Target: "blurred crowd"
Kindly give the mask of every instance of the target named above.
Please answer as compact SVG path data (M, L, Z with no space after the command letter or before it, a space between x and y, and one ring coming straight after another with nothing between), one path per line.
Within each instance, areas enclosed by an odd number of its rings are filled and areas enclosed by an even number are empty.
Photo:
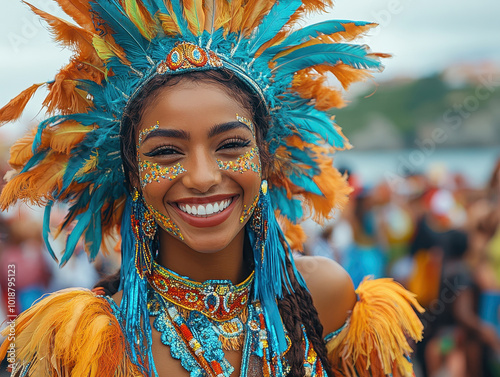
M354 172L347 172L354 191L347 207L332 223L325 226L316 238L310 240L305 249L305 254L326 256L339 262L350 274L356 287L367 274L376 277L392 277L416 294L419 301L426 311L422 316L424 327L424 340L415 346L414 358L417 376L434 377L448 376L453 377L500 376L500 159L496 165L487 184L480 188L468 184L464 177L447 173L443 167L436 167L426 174L415 174L391 183L383 182L370 189L363 188Z

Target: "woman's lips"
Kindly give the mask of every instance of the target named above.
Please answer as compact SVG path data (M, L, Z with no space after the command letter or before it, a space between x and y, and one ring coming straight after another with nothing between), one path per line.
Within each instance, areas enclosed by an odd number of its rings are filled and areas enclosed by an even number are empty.
M194 200L183 200L172 204L172 206L181 219L190 225L197 227L211 227L216 226L224 222L231 214L236 205L236 202L240 195L236 195L234 196L227 196L223 197L219 196ZM212 212L212 214L207 214L207 212ZM216 209L220 210L217 212L214 210ZM221 211L220 208L224 208ZM180 207L184 209L183 211Z

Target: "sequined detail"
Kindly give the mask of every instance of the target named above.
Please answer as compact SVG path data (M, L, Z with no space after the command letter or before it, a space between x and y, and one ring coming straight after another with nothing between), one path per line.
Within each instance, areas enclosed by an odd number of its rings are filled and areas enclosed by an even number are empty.
M147 172L142 176L141 174L141 187L144 188L148 184L155 182L161 182L162 179L167 179L171 181L178 177L178 175L186 172L186 169L179 163L169 167L159 165L158 163L154 163L147 160L143 161L139 160L139 173Z
M254 198L254 199L251 205L250 206L244 205L243 208L243 212L241 216L240 217L240 223L244 223L248 218L250 216L251 216L255 209L257 205L259 197L259 194L257 194Z
M151 211L155 219L160 226L166 231L182 240L184 240L184 238L180 231L180 230L176 224L168 217L158 211L150 205L148 205L149 210Z
M247 171L252 171L260 175L261 172L260 161L257 163L251 161L256 157L259 159L259 151L258 147L254 147L243 155L238 157L236 161L222 161L218 159L217 160L218 167L222 170L230 170L236 172L243 173Z
M240 122L248 126L250 129L254 137L255 137L255 127L252 121L248 119L237 114L236 115L236 119Z
M136 148L137 152L138 169L141 176L140 184L143 189L146 185L155 182L159 183L163 179L167 179L171 181L176 178L181 174L187 172L180 163L168 167L146 160L143 161L140 157L139 149L141 146L145 137L155 130L159 129L159 121L154 125L140 131ZM145 175L141 174L145 172Z
M218 321L228 321L241 313L248 303L249 287L253 280L254 272L242 283L235 286L224 281L216 280L210 280L203 283L194 282L176 275L154 263L153 273L147 278L151 285L159 294L167 300L185 309L199 311L209 318Z
M160 63L157 68L157 73L161 74L177 72L181 72L185 70L193 70L207 68L220 68L224 66L221 60L214 52L206 50L194 44L188 42L184 42L178 44L170 51L165 60Z
M151 133L153 131L158 129L159 127L159 121L156 121L158 122L154 125L148 128L141 130L138 137L137 152L138 154L139 152L138 151L145 137Z

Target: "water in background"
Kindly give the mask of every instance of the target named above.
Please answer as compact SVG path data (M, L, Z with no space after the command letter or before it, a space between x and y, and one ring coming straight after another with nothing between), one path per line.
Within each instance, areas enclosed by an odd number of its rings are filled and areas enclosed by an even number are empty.
M359 177L363 186L372 187L384 180L388 182L397 181L398 177L403 177L409 173L427 173L436 166L442 166L448 174L462 174L470 187L484 187L490 176L496 162L500 157L500 147L482 147L478 148L437 148L431 151L425 151L420 149L374 150L364 151L355 149L337 152L335 156L335 166L339 168L346 168L352 173Z

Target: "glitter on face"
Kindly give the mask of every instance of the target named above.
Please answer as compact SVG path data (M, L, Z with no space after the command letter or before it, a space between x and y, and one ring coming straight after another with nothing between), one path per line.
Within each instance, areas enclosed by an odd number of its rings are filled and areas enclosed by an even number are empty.
M243 173L247 171L252 171L260 175L261 171L260 162L256 163L251 161L256 157L259 161L259 151L257 146L236 159L236 161L222 161L217 158L217 162L219 169L224 170L229 170L235 172Z
M168 217L164 215L148 204L148 207L157 222L161 227L163 229L174 236L178 237L179 239L184 240L184 238L180 231L180 230L176 224Z
M154 182L161 182L161 179L167 179L171 181L181 174L187 172L179 162L173 166L169 167L164 167L156 163L153 163L147 160L143 161L139 159L139 173L147 172L142 176L141 183L141 187L144 188L148 184Z
M173 166L168 167L162 166L156 163L145 160L144 161L140 158L139 149L145 137L155 130L159 128L159 121L154 125L141 131L138 139L137 150L138 168L140 173L146 172L143 176L141 173L141 187L144 188L148 184L155 182L161 182L162 179L167 179L171 181L181 174L187 172L179 162Z
M240 223L244 223L248 218L250 216L251 216L254 211L257 205L259 197L259 194L257 194L254 198L254 199L251 205L250 206L244 205L242 214L240 217Z
M240 122L248 126L250 129L254 137L255 137L255 128L253 122L250 120L237 114L236 115L236 119Z
M156 121L158 122L154 125L148 128L141 130L139 134L137 149L137 154L139 148L142 144L143 140L143 138L150 134L151 132L158 129L159 127L159 121Z

